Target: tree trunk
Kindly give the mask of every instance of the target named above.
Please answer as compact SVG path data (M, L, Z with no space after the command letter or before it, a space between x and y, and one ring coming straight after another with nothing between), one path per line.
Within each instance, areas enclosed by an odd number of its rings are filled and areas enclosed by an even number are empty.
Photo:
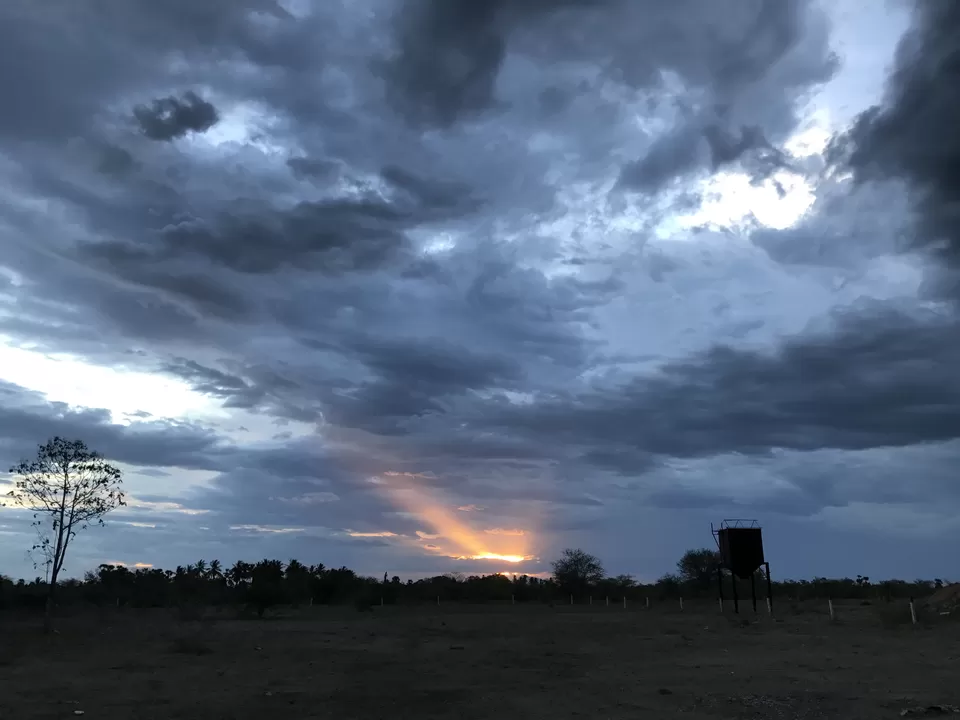
M56 574L55 572L51 578L47 593L44 612L43 632L48 635L52 630L52 615L54 603L56 583Z
M52 618L58 578L61 567L54 561L48 588L44 613L44 621L43 628L45 634L49 634L52 630Z

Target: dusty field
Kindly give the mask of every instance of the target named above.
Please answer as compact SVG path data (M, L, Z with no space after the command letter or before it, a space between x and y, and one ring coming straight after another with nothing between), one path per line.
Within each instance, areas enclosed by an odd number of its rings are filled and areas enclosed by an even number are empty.
M831 624L822 609L799 613L786 606L778 622L765 617L744 626L710 606L624 610L619 607L466 607L378 608L366 614L350 609L309 608L262 621L234 619L232 611L200 622L182 622L169 612L118 610L60 620L58 636L38 637L35 623L0 618L0 719L71 718L80 710L88 720L206 718L379 718L428 720L432 718L742 718L897 718L905 706L960 702L960 622L942 622L930 627L883 623L881 607L838 607L838 622Z

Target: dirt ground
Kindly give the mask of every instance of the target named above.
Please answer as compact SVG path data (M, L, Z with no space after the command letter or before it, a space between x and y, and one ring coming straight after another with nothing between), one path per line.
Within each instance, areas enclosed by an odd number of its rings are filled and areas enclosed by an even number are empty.
M464 607L376 608L370 613L347 608L306 608L281 612L263 621L236 618L234 611L209 611L204 621L181 621L174 612L119 609L59 619L59 634L43 638L36 622L0 617L0 719L73 718L81 711L86 720L208 718L460 719L595 718L897 718L904 707L960 702L960 623L941 620L934 625L911 625L905 602L896 607L839 606L832 624L824 608L785 607L775 621L763 615L721 616L715 605L680 608L564 607Z

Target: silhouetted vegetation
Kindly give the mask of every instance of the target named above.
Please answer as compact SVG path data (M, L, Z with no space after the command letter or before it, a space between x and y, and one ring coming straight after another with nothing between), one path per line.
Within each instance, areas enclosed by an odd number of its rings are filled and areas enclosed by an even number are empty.
M75 533L92 522L101 524L104 515L124 502L120 472L80 442L55 438L38 448L37 458L10 469L16 478L10 504L34 511L38 541L33 547L38 567L45 567L47 578L16 582L0 574L0 608L44 611L47 628L55 597L61 606L176 607L184 620L200 616L205 608L231 606L247 609L261 618L275 606L352 604L359 610L369 610L378 605L430 603L561 603L611 600L637 602L683 597L689 599L714 597L720 558L715 549L688 550L677 564L678 573L665 575L653 584L643 585L629 575L607 577L601 560L579 549L566 549L552 565L552 577L496 574L464 577L456 573L403 582L398 576L380 579L361 576L350 569L265 559L255 563L239 561L226 570L218 560L199 562L169 570L103 564L82 579L58 581L65 555ZM809 581L776 581L774 593L782 598L795 601L826 597L868 600L921 596L943 585L942 580L905 582L895 579L873 584L867 576L853 579L815 578ZM759 570L755 579L765 580Z
M562 554L561 558L553 562L553 578L559 587L565 591L573 593L581 593L598 584L603 582L605 578L605 571L600 560L580 549L565 549Z
M205 607L237 607L262 617L277 606L319 605L352 605L363 610L382 605L440 603L569 603L570 594L579 605L590 600L638 603L677 599L713 599L716 589L707 581L706 550L689 551L679 563L681 575L668 575L651 584L639 584L630 576L604 577L595 573L599 560L577 550L567 550L555 565L559 576L549 578L497 575L474 576L444 575L403 582L397 575L388 580L362 576L345 567L337 568L266 559L256 563L238 562L226 569L217 561L201 561L171 570L152 568L131 569L118 565L102 565L79 580L73 579L60 583L57 596L60 606L83 606L157 608L177 608L186 620ZM941 580L871 582L867 577L774 582L774 594L790 602L830 597L878 601L924 596L943 584ZM0 607L42 610L50 587L41 577L29 582L0 578ZM573 563L577 573L569 576L571 558L591 561ZM746 598L748 582L742 581Z

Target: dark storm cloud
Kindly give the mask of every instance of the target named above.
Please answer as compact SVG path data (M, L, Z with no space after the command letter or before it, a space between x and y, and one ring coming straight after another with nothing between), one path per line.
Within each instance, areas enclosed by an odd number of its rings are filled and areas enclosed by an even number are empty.
M252 200L240 202L213 218L183 217L152 232L138 244L126 240L104 241L85 247L83 253L109 264L119 272L143 263L171 261L183 258L202 259L237 272L255 274L274 272L286 266L334 273L375 269L410 250L405 231L431 220L430 213L422 213L416 208L393 204L372 196L355 200L342 199L300 204L291 209L279 210Z
M0 119L5 154L0 259L19 274L14 311L0 315L0 329L50 351L73 351L99 363L166 372L233 411L246 410L289 421L290 432L267 442L253 429L242 447L198 426L149 421L126 428L111 424L105 411L78 411L32 398L9 403L0 430L17 456L54 431L76 437L126 463L213 471L216 478L188 495L222 542L229 524L381 528L413 534L422 524L402 515L366 479L389 470L431 474L427 489L506 513L512 502L567 508L544 521L551 527L597 525L569 514L610 510L606 484L656 469L665 454L699 457L736 448L757 453L786 437L801 448L831 434L817 425L841 422L828 380L814 391L832 403L833 419L803 405L798 427L787 416L804 395L793 387L814 349L790 346L775 360L733 350L708 353L668 367L660 379L582 392L605 353L594 311L631 290L634 267L618 258L598 264L588 241L571 263L562 226L581 186L608 186L623 166L639 159L636 183L652 193L680 177L739 163L758 175L780 162L776 147L795 126L799 98L834 72L825 19L815 3L790 0L739 3L558 0L301 4L289 13L270 0L103 1L50 11L26 0L0 5L0 92L12 106ZM892 427L854 429L871 419L864 408L838 433L843 448L888 441ZM591 240L605 232L603 202L589 212L598 224L573 231ZM666 259L650 271L666 284L674 269ZM320 535L289 539L290 554ZM29 79L9 70L31 57ZM821 360L824 372L841 373L835 357Z
M500 427L523 435L602 450L601 459L624 458L626 472L642 471L650 456L705 457L726 452L764 455L772 449L815 450L821 448L855 450L948 440L960 437L960 387L953 373L960 356L955 324L950 317L935 313L907 314L880 308L871 312L853 312L837 316L834 330L790 339L775 353L720 347L682 361L669 362L653 376L577 396L500 410ZM618 448L636 448L635 454L609 454Z
M95 240L72 244L52 227L41 230L57 241L63 268L33 257L48 287L57 287L69 304L94 306L123 333L155 339L208 333L212 320L249 323L263 321L264 294L243 287L243 274L274 274L288 269L370 273L396 266L410 279L427 265L419 263L410 233L462 228L483 210L526 224L531 212L551 209L553 190L542 185L520 139L484 168L488 144L482 135L464 149L481 155L457 157L454 144L434 145L376 118L376 80L365 76L376 42L352 50L349 13L332 24L322 5L306 18L293 18L271 2L215 3L201 9L138 3L112 5L95 18L80 7L73 16L43 15L24 4L15 19L25 30L18 43L41 37L60 43L49 67L49 88L60 69L89 60L99 80L42 96L46 114L69 112L75 125L60 138L87 127L95 137L116 133L110 179L101 176L103 140L84 173L76 163L64 174L62 164L82 159L56 150L31 159L30 179L38 193L56 197L86 218ZM782 3L732 19L727 30L750 33L752 43L728 43L739 55L718 75L709 54L687 52L656 38L670 33L656 31L645 44L617 32L609 47L578 31L580 19L612 28L664 26L680 28L692 20L691 39L712 37L709 27L727 17L658 9L646 18L630 3L539 2L522 4L491 3L489 11L463 4L410 3L393 15L400 37L396 84L418 79L401 68L418 66L413 56L437 43L478 67L478 78L501 74L505 57L476 48L463 20L516 44L517 52L538 61L560 57L569 46L572 59L616 69L646 67L628 81L655 87L659 68L675 70L696 88L723 84L716 96L744 93L777 98L768 104L788 126L793 93L822 77L826 67L821 27L803 2ZM247 165L246 175L188 154L149 148L117 132L111 108L131 104L127 97L165 96L171 83L215 87L225 103L254 99L264 103L292 134L276 138L305 148L305 155L287 158L288 168L316 183L319 168L340 168L320 182L329 197L290 204L289 197L304 191L266 166ZM802 28L813 38L795 60L780 62L792 72L788 90L764 82L766 69L789 48ZM342 53L340 69L350 76L350 89L302 85L333 52ZM63 40L72 27L68 19L105 35L87 59L81 48ZM202 107L199 96L161 101L161 114L179 133L178 112ZM79 262L99 271L90 282L62 281L68 265ZM384 11L361 36L372 38L391 15ZM378 175L387 188L372 188L356 172ZM163 322L144 323L143 306L155 307ZM139 63L120 61L134 46L141 52ZM181 55L191 60L174 71L168 57ZM322 55L313 51L319 33L329 40ZM323 107L302 105L306 96L329 100ZM249 86L224 71L233 62ZM351 305L360 302L341 287L339 296ZM506 180L523 178L519 196ZM424 102L443 93L411 93ZM430 73L441 72L444 63L430 63ZM280 302L270 312L293 312ZM142 116L153 99L140 101ZM110 287L110 275L125 286Z
M545 18L571 8L588 8L611 12L617 3L611 0L493 0L477 3L466 0L405 0L396 16L396 54L382 67L392 101L410 121L450 126L497 105L496 84L508 51L512 32L520 26L535 26Z
M388 432L398 423L430 413L444 413L448 406L443 399L448 396L460 396L470 391L491 388L518 387L526 377L521 357L511 358L506 354L471 349L436 337L417 339L396 339L366 336L358 338L350 344L354 355L372 373L372 378L353 388L348 394L329 398L327 405L330 412L329 419L336 424Z
M407 110L444 124L495 105L495 84L510 51L545 59L592 62L639 88L660 85L664 69L675 72L692 85L719 89L717 101L729 101L746 86L756 82L800 42L810 23L811 4L801 0L747 3L734 12L694 1L652 5L613 0L528 0L516 3L501 1L478 4L467 1L410 0L398 16L398 50L389 76ZM836 68L836 61L827 55L808 58L809 67L791 79L795 85L824 81Z
M862 180L900 178L910 185L919 214L917 245L938 252L949 267L956 269L960 260L960 138L955 121L960 113L960 80L956 60L960 47L960 5L943 0L913 3L914 23L898 46L894 68L888 82L884 102L859 116L852 130L838 142L838 150ZM960 286L953 282L947 286L955 290Z
M499 0L490 3L440 2L433 0L409 2L400 17L400 54L392 67L388 66L389 85L397 90L396 100L410 117L450 125L467 113L485 109L492 103L497 72L504 57L505 42L495 22L505 4Z
M184 136L191 132L203 132L214 126L221 119L215 106L192 91L188 91L181 97L172 96L155 100L149 105L139 105L134 110L134 116L145 136L153 140L170 141Z
M652 193L657 191L681 175L702 164L704 160L705 150L702 133L695 128L687 126L659 138L650 148L644 157L624 167L618 180L621 186Z
M780 408L780 413L740 409L739 417L749 420L750 438L774 441L785 447L845 447L897 446L957 438L955 367L960 326L956 313L960 251L960 138L954 121L960 112L960 87L955 59L960 46L960 5L938 1L913 3L913 24L899 44L883 102L860 115L849 132L836 139L828 155L842 169L853 169L858 185L855 194L831 191L835 212L808 220L807 225L781 233L761 232L755 239L781 261L856 267L863 259L917 248L935 263L926 268L928 275L922 294L952 304L938 314L852 313L840 322L833 336L787 345L774 364L721 350L696 370L691 379L705 379L713 372L720 387L738 387L761 388L739 373L750 366L759 378L775 379L780 389L801 381L801 362L808 396L795 395L789 402L770 402L769 409ZM878 225L892 222L910 231L899 234ZM772 398L790 398L781 391L772 391ZM904 197L914 207L905 209Z
M586 337L587 309L618 293L618 282L586 283L570 278L547 281L541 272L517 267L508 248L483 245L454 251L437 259L442 273L395 279L387 286L366 278L331 278L322 284L294 281L270 301L270 310L286 337L284 344L296 353L281 367L276 353L269 353L261 366L251 362L203 364L183 358L162 364L162 369L182 377L200 391L222 399L228 407L257 407L297 421L323 418L333 424L394 434L405 431L406 422L422 415L452 412L479 392L526 391L576 377L598 346Z
M160 366L163 371L177 376L189 382L195 390L208 396L223 398L230 401L232 407L255 407L263 396L263 390L253 390L244 379L217 369L204 366L192 360L184 358L176 358Z
M682 126L673 132L662 136L654 143L642 159L623 167L619 180L620 186L649 193L655 193L672 181L681 179L687 174L708 164L714 172L742 160L746 163L746 156L750 154L748 170L755 179L764 179L775 170L782 168L786 163L783 152L774 148L766 138L762 129L755 126L743 126L736 132L712 124L702 128L691 125Z
M468 185L441 181L437 178L427 178L395 165L387 165L381 171L382 179L418 203L421 207L435 211L457 211L464 213L479 209L480 202L471 195L473 191Z
M179 0L160 4L138 0L127 3L112 1L52 8L24 0L13 0L0 6L0 88L4 91L6 111L0 119L0 135L21 139L61 139L91 133L108 107L144 90L145 86L170 72L167 54L176 51L197 62L199 55L212 53L224 60L235 54L268 55L251 11L287 16L273 0L217 0L200 5ZM198 62L180 74L189 76L201 70ZM199 121L209 120L209 110L204 110ZM153 126L162 136L164 128Z
M679 126L655 138L642 157L623 166L619 187L654 193L674 179L711 165L714 170L744 159L753 176L763 178L786 162L774 145L795 128L797 98L812 87L829 79L840 65L826 43L826 23L819 9L804 1L743 3L734 12L694 1L655 5L614 0L584 1L569 0L477 3L426 0L407 2L397 20L398 49L384 73L393 102L410 120L446 126L476 118L482 111L505 112L510 104L497 96L497 83L511 54L544 62L593 63L602 75L646 91L665 91L665 73L674 73L687 91L705 93L695 108L681 100ZM538 90L558 113L568 106L561 88L549 85Z

